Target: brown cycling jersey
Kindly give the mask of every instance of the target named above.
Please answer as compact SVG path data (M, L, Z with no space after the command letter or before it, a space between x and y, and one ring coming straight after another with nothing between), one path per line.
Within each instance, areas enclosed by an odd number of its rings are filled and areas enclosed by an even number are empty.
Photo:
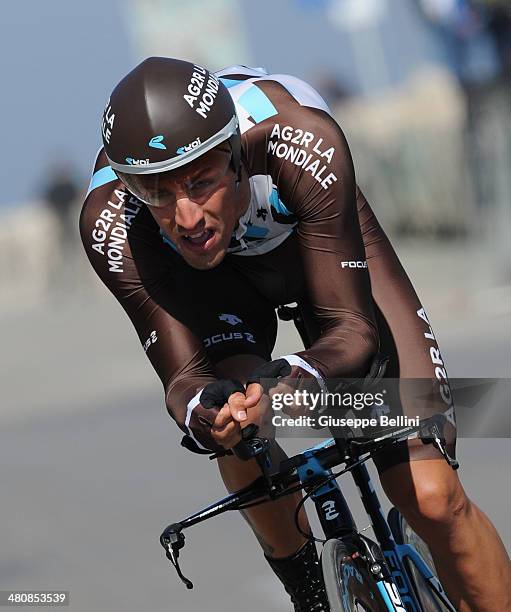
M164 385L167 408L184 432L189 432L190 416L197 393L215 378L213 364L235 354L256 354L269 361L275 340L275 306L296 301L307 306L315 339L311 347L296 354L325 378L358 378L365 375L378 349L391 356L387 375L411 378L438 378L440 355L429 321L389 241L356 183L352 159L345 137L320 96L304 82L285 75L269 75L259 70L236 67L217 73L233 97L241 127L245 166L252 190L249 208L239 221L226 258L213 270L199 271L187 265L154 220L147 207L128 192L109 167L103 152L99 153L80 221L82 240L95 271L128 313L146 353ZM451 406L435 407L433 412L452 410Z

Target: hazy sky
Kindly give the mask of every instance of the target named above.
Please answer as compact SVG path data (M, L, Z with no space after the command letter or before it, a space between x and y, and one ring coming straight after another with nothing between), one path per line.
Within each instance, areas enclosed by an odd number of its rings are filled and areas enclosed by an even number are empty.
M101 113L109 93L118 80L140 60L127 32L126 19L120 9L127 0L18 0L4 4L0 21L0 61L2 80L1 114L4 161L0 166L1 206L17 205L34 199L49 167L57 158L70 160L86 182L95 153L100 144L99 126ZM321 10L304 10L304 0L239 0L244 33L253 63L275 72L288 72L313 80L321 70L330 70L351 88L358 89L361 84L355 73L354 43L359 53L382 44L390 62L386 75L375 69L375 80L395 82L408 74L424 56L435 56L435 47L414 18L410 0L386 0L390 12L383 23L383 36L361 43L332 25ZM241 58L233 57L232 63L239 63Z
M253 49L257 49L257 62L272 71L290 71L312 79L319 72L330 71L356 91L363 85L357 75L357 57L363 56L363 70L372 86L394 84L406 78L425 59L440 60L442 53L414 5L415 0L377 0L386 6L379 33L371 30L355 34L342 29L329 21L323 8L340 0L316 0L317 9L306 9L307 2L314 6L313 0L259 0L253 3L248 0L243 2L246 23L251 25L246 34ZM385 70L378 72L380 68L378 60L386 54ZM268 15L280 28L271 27L269 19L263 19L261 15ZM376 65L376 75L369 74Z
M17 0L3 3L0 21L0 72L2 79L1 113L4 160L0 167L1 205L19 204L34 197L38 183L44 179L44 173L56 155L70 159L85 175L98 146L100 116L111 86L133 65L133 57L116 2L111 0Z

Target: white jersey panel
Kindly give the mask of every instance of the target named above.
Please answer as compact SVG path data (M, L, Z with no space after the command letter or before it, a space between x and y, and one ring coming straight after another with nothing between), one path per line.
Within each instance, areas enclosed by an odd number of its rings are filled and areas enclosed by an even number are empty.
M296 223L279 223L273 219L272 209L282 215L291 216L289 212L279 198L277 190L273 184L272 177L268 175L254 175L249 178L251 190L251 199L248 209L240 219L238 227L234 236L240 245L228 250L235 255L248 256L264 254L269 252L278 246L292 233Z
M319 109L324 111L330 115L332 114L327 104L318 92L310 85L304 81L293 76L281 74L274 74L260 79L263 80L273 80L278 82L284 86L289 92L300 104L300 105Z
M256 77L268 75L269 73L262 67L250 67L239 65L234 65L215 72L216 77L222 77L226 75L230 75L239 74Z
M310 85L304 81L293 76L284 74L269 74L262 68L249 68L241 66L232 66L215 73L222 80L229 90L241 114L240 119L248 113L239 102L242 95L247 92L247 88L257 82L270 80L280 83L295 99L300 105L315 108L324 111L330 115L332 114L327 104L318 92ZM238 75L248 76L250 78L241 81L230 77L234 77ZM249 125L245 119L244 124L245 128L242 132L247 130L253 123Z

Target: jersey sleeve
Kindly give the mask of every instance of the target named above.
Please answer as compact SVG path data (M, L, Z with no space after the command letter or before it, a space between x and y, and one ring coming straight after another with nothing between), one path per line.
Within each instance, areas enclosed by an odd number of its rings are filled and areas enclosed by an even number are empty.
M279 198L288 211L298 218L297 231L308 296L321 332L319 339L307 350L300 352L299 356L316 368L323 376L333 378L358 378L366 375L379 344L378 334L373 308L370 280L357 211L357 189L353 164L349 148L341 128L327 112L300 104L290 96L287 105L280 104L279 112L268 129L266 141L269 169L277 189Z
M204 386L215 380L211 366L200 340L191 332L187 323L187 308L180 298L180 289L173 278L168 250L162 248L162 239L157 226L146 207L124 189L107 163L104 153L100 153L96 162L90 188L80 216L80 233L88 258L99 277L120 303L131 320L146 353L164 386L167 408L182 430L189 434L186 422L189 414L188 404Z

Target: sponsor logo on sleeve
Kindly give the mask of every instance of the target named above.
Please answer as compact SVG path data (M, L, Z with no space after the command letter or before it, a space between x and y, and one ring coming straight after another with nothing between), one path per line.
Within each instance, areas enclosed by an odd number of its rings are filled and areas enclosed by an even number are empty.
M429 351L431 362L434 368L435 377L439 382L439 390L441 399L446 404L447 409L444 413L447 420L454 426L456 426L453 398L448 380L447 372L430 323L424 308L420 308L417 312L417 316L422 319L427 326L426 330L423 334L426 339L430 341L431 345Z
M109 272L123 273L123 253L129 230L142 206L142 202L125 191L116 189L107 205L101 212L96 220L91 234L92 240L91 248L108 259Z
M367 269L368 267L367 261L357 260L353 261L341 261L341 266L344 270L344 268L359 269Z
M331 185L337 181L337 177L333 172L329 172L329 168L335 153L335 148L327 145L322 137L317 137L314 133L290 126L276 123L273 128L268 143L267 152L279 158L284 159L302 168L305 172L309 172L325 191Z

